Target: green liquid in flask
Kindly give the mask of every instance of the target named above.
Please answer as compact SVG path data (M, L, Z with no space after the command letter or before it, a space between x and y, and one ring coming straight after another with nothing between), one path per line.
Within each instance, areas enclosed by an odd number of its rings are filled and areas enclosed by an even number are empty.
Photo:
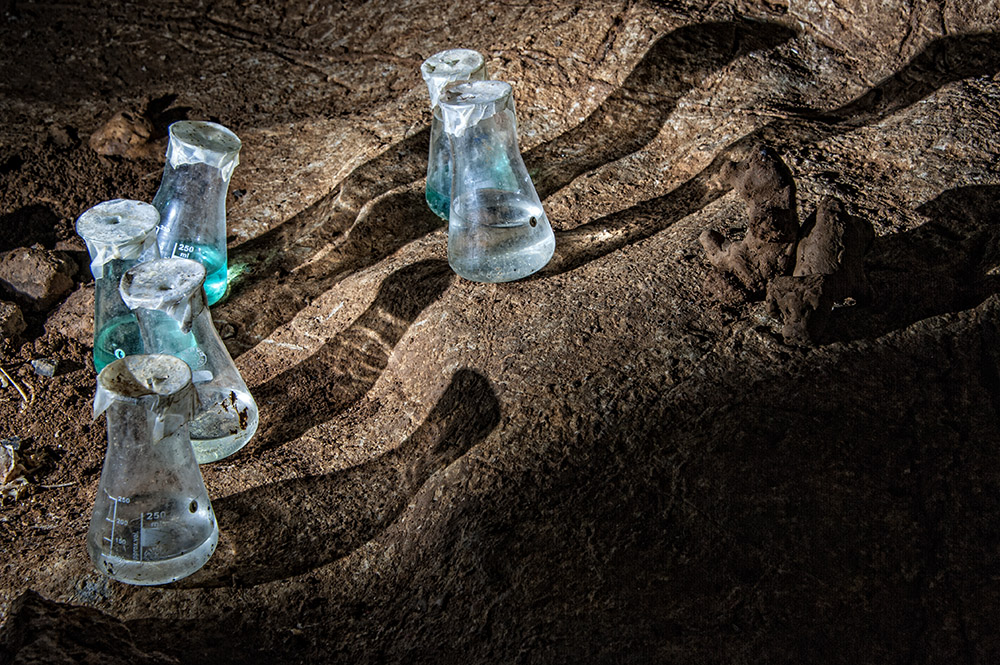
M450 196L443 195L429 185L426 188L426 200L430 209L439 217L446 220L448 219L450 206Z
M141 354L144 350L139 328L134 315L128 314L115 317L105 324L96 337L94 351L94 361L95 369L98 373L106 366L115 360L130 355Z

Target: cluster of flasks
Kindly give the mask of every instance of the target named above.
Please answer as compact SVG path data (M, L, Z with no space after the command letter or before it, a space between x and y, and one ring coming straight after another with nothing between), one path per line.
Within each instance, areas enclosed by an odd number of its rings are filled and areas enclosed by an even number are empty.
M242 144L233 131L212 122L182 121L171 125L162 182L151 204L121 199L104 202L81 214L76 229L87 243L95 283L94 362L98 375L94 414L107 413L108 447L86 544L97 569L118 581L142 585L165 584L194 573L210 559L218 540L218 527L198 465L223 459L244 447L258 428L258 408L213 324L209 307L225 295L227 286L226 195ZM519 151L511 85L486 79L485 61L479 52L458 48L438 53L420 67L429 90L433 113L426 191L429 208L448 222L448 260L455 273L480 282L507 282L531 275L546 265L553 255L556 240Z

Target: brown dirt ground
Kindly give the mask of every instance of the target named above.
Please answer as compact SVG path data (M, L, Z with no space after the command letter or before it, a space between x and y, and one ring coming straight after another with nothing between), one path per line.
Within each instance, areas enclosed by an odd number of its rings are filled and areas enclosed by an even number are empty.
M77 289L53 313L26 313L29 330L6 351L2 366L31 394L27 406L11 388L0 391L0 438L17 435L38 462L27 496L0 506L0 616L25 589L123 619L136 645L186 662L629 663L987 663L1000 661L1000 474L1000 336L999 9L976 2L840 3L616 1L285 3L190 2L46 4L7 0L0 15L0 252L38 242L86 262L72 222L87 207L109 198L151 199L159 182L166 125L179 118L217 120L237 131L245 146L229 194L231 294L212 311L261 409L262 430L238 456L202 468L223 532L220 549L201 573L169 587L136 589L103 579L88 563L84 540L104 454L104 419L91 423L90 280L81 271ZM523 152L557 233L557 255L545 271L520 283L487 286L458 279L447 267L445 230L422 202L429 114L418 66L429 54L457 44L484 52L492 77L514 82ZM786 347L762 303L722 309L703 290L709 268L696 239L708 227L742 232L745 208L717 174L762 141L780 152L796 180L802 219L828 194L873 223L878 236L866 262L875 295L870 306L836 309L826 341L812 350ZM121 110L145 116L154 130L147 149L127 158L95 154L88 137ZM59 358L63 373L47 380L26 363L42 356Z

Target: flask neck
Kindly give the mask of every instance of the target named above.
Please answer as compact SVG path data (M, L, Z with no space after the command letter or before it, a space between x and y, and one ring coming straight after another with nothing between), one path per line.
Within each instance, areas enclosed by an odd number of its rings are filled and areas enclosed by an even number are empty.
M129 440L158 442L186 425L198 407L198 397L192 385L190 368L175 357L151 354L130 356L112 362L99 373L94 402L94 418L108 410L109 435L120 441L124 437Z
M177 132L177 125L181 122L171 126L166 155L166 167L179 171L182 167L200 165L218 172L220 179L227 183L239 162L239 142L234 135L222 145L208 139L197 132L185 131Z
M92 273L96 282L105 282L117 293L119 283L122 276L127 270L138 264L160 258L158 247L154 233L150 237L151 242L145 243L141 251L137 254L128 255L119 250L115 254L115 258L106 259L96 269L92 267Z
M154 411L155 397L142 397L130 399L116 399L107 407L106 413L109 451L115 449L140 450L152 445L162 446L180 443L190 445L187 421L181 423L179 416L171 427L164 429L162 422Z
M194 369L195 367L183 352L193 346L199 345L208 327L214 332L208 308L202 306L203 298L199 295L190 299L192 309L190 319L180 319L165 309L152 309L141 307L134 310L139 326L143 344L150 352L164 353L181 357Z
M219 169L203 164L185 164L175 168L167 164L159 188L152 202L161 216L157 234L160 254L165 257L177 256L194 258L191 254L210 246L220 252L225 249L226 225L226 198L229 182L227 177Z
M231 171L227 173L216 167L201 163L190 163L173 166L168 162L165 166L159 188L152 204L159 210L168 199L196 202L203 201L202 208L212 205L221 206L224 212L225 199L231 177Z
M127 312L127 308L122 301L119 290L119 286L122 275L130 268L144 260L158 258L158 251L155 256L151 256L147 259L117 259L109 260L101 266L100 273L94 275L95 293L95 312L103 312L112 309Z
M515 192L532 187L519 150L516 129L516 120L513 109L504 109L493 113L474 124L463 127L461 132L448 132L452 161L452 199L470 190L493 189ZM452 109L443 105L446 127L455 125L454 119L449 117Z
M178 321L162 311L140 308L135 310L143 343L148 352L165 353L179 358L185 361L193 373L192 381L197 386L209 382L228 382L245 391L245 387L226 348L214 326L210 313L206 307L193 319L189 330L184 331Z

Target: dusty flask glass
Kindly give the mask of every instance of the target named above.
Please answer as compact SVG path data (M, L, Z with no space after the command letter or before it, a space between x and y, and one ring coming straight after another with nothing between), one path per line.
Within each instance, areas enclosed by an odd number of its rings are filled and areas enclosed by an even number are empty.
M98 373L115 359L144 352L136 317L123 302L118 289L121 276L129 268L142 261L159 258L155 231L160 217L154 206L138 201L117 199L101 203L87 210L76 221L76 232L85 240L91 260L90 268L95 280L94 343L93 355L95 369Z
M170 125L165 167L161 183L153 201L161 217L157 233L161 257L193 258L205 266L207 274L205 288L209 306L224 297L227 287L226 196L233 171L238 164L241 141L232 131L216 123L200 121L179 121Z
M448 236L448 258L452 269L462 277L479 282L505 282L525 277L543 268L553 256L555 245L554 234L520 154L511 85L498 80L448 84L440 98L444 127L450 139L452 160L452 181Z
M177 358L164 355L135 355L114 361L99 374L94 406L94 418L107 411L108 446L87 539L87 549L97 569L118 581L139 585L165 584L190 575L202 567L215 551L219 533L216 519L188 437L188 421L198 406L189 367Z
M258 428L258 408L229 353L215 329L202 287L205 276L204 266L192 260L177 258L164 258L137 265L125 272L119 285L123 300L136 314L145 348L149 353L164 353L179 357L190 366L201 407L188 426L196 458L199 463L213 462L231 455L246 445Z
M432 117L426 186L426 200L431 210L438 216L446 220L449 216L451 180L451 161L449 140L443 129L439 99L441 93L447 84L455 81L482 80L486 79L485 61L482 55L474 50L464 49L452 49L440 52L427 59L421 66L421 73L427 85L431 103Z

